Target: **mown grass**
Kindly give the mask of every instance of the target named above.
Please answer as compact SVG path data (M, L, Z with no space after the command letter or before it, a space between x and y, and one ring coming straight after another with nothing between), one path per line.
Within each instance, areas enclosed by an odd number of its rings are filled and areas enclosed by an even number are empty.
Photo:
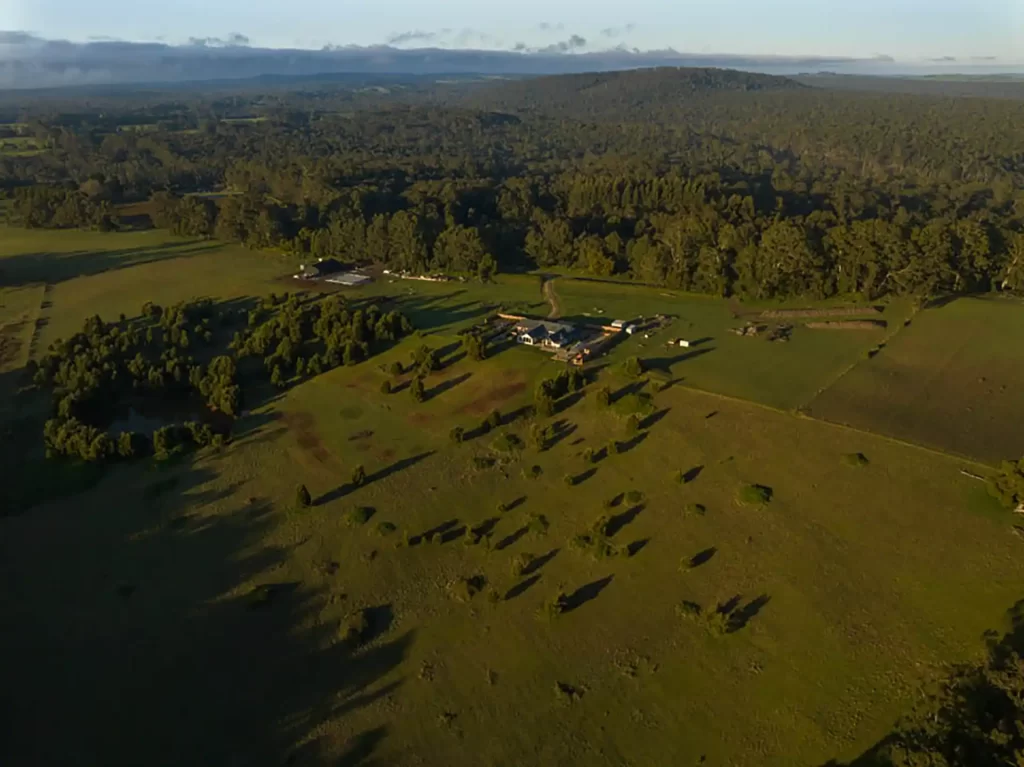
M739 337L728 331L757 316L761 308L780 308L775 304L752 305L652 288L560 279L555 284L565 315L610 321L615 318L649 317L661 313L679 317L673 325L648 339L637 336L620 345L615 356L622 359L631 354L647 358L686 385L791 410L805 405L844 371L864 357L867 351L886 337L885 331L859 330L819 330L804 328L798 319L787 343L769 342L763 337ZM898 301L885 306L883 317L891 327L900 327L910 311L910 303ZM666 347L667 341L678 337L701 342L692 348Z
M1024 399L1019 395L1024 382L1024 304L1009 298L961 298L938 308L924 309L873 357L864 360L812 402L810 410L813 415L992 463L1024 455Z
M14 757L34 748L48 764L96 752L112 762L136 759L161 743L161 759L177 763L200 751L209 758L340 761L356 753L384 764L404 764L412 753L424 764L678 764L792 765L852 757L873 742L912 703L919 685L981 648L980 637L1019 596L1024 567L1006 524L955 459L764 408L676 387L653 395L656 418L631 442L622 417L586 396L554 416L560 437L552 447L499 454L491 447L500 430L452 444L451 427L473 428L494 408L507 415L530 403L534 385L555 369L539 352L515 347L479 364L463 358L427 379L428 401L417 405L405 390L381 395L382 370L425 340L413 337L374 361L311 379L242 421L235 444L178 468L175 486L140 465L111 471L98 488L1 523L0 554L21 587L4 591L5 608L20 619L0 640L0 651L22 661L7 672L7 690L19 698L11 732L26 732L62 699L61 738L13 740ZM599 523L609 549L631 554L600 557L568 545ZM770 504L741 503L744 487L771 487ZM600 452L613 439L627 447L587 466L582 451ZM313 492L313 508L294 508L296 483ZM617 393L633 382L607 369L600 376ZM680 618L683 602L700 605L707 621ZM516 420L500 429L526 439L530 424ZM354 466L365 465L367 481L357 489L349 483ZM870 463L852 472L843 456L870 455ZM96 736L110 720L122 723L115 736ZM445 332L425 339L438 347L454 338ZM391 522L395 532L382 538L376 520ZM64 663L51 663L58 641Z

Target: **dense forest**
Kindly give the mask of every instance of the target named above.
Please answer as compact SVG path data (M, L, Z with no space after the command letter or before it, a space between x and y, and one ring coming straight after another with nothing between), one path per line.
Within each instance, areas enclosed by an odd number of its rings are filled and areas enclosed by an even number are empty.
M102 114L83 102L27 99L8 130L46 147L42 152L0 156L0 182L13 223L33 227L89 226L110 230L138 223L120 214L126 203L144 203L153 224L185 236L212 237L262 248L384 264L412 271L442 271L487 277L496 270L569 269L711 294L757 297L922 295L1024 288L1024 103L1007 100L865 93L815 88L784 78L714 70L657 70L506 81L354 87L324 85L307 89L208 94L173 91L141 100L106 98Z

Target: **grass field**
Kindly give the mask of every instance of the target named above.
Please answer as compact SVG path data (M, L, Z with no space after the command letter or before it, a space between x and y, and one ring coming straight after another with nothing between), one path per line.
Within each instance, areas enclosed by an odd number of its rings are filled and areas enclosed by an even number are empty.
M1024 304L1010 299L961 298L938 308L924 310L876 356L859 364L812 403L810 412L817 416L992 463L1024 455L1024 400L1020 395L1024 377Z
M565 316L616 318L661 313L679 316L679 320L669 329L646 342L637 338L624 345L640 356L657 358L658 364L669 368L685 385L747 399L778 408L793 409L807 404L812 398L887 336L890 330L816 330L795 326L790 342L783 344L733 335L727 331L744 323L733 315L756 317L760 308L779 308L775 305L749 305L651 288L562 279L555 282ZM891 329L900 327L910 311L910 303L897 301L885 307L883 316ZM706 340L693 350L667 350L663 343L674 337Z
M350 293L408 313L422 332L367 363L336 369L250 407L228 448L164 464L150 460L110 468L102 478L66 479L89 489L0 520L0 609L9 621L0 638L0 687L5 693L5 752L16 765L93 764L220 764L446 765L815 765L854 758L877 740L950 665L983 652L982 636L1021 595L1024 562L1005 513L963 469L981 470L968 461L776 409L799 406L839 378L813 408L922 334L925 350L972 320L982 327L1008 303L926 310L903 329L900 306L885 310L895 337L869 363L856 361L890 332L796 331L788 345L732 336L733 313L758 309L651 290L557 280L554 295L565 316L671 313L681 318L661 335L710 339L687 358L668 358L660 338L630 338L602 362L596 386L609 385L617 402L601 409L591 394L561 402L550 447L511 449L504 433L526 440L531 423L509 417L531 402L537 382L559 370L542 351L512 346L479 363L450 350L418 405L404 388L382 395L383 370L421 344L456 350L456 331L499 304L545 315L550 308L536 276L513 274L488 285L380 281ZM0 229L0 323L22 341L0 375L3 384L41 343L76 330L90 314L136 314L144 300L168 303L201 295L230 300L295 289L283 257L148 233L27 233ZM620 362L634 353L669 369L679 383L655 394L651 382L623 377ZM635 391L651 393L654 405L639 434L628 434L623 414ZM601 517L617 556L598 556L578 542ZM966 333L952 371L980 364L979 339ZM480 434L480 421L496 407L508 417L500 430ZM772 497L764 506L740 500L752 484ZM346 638L354 612L365 617L358 646ZM298 483L311 489L314 507L296 508ZM358 488L349 481L356 465L364 465L368 481ZM1009 316L998 315L1005 342L1015 331ZM464 445L449 439L454 425L470 434ZM466 545L469 534L489 534L489 544ZM561 615L547 608L561 594Z
M661 417L634 448L597 463L591 476L578 453L624 437L620 420L585 398L558 415L567 433L555 446L488 469L476 468L474 457L492 455L493 433L453 447L447 433L454 423L471 428L494 406L508 412L524 402L548 363L518 347L483 363L458 362L428 381L429 401L417 407L404 392L381 396L376 365L334 371L297 388L252 416L234 446L184 467L118 469L87 494L3 522L2 557L12 575L2 598L13 627L0 641L10 664L3 685L18 698L9 745L19 764L54 764L96 753L106 763L180 764L195 752L216 763L278 763L290 753L299 763L384 764L683 764L792 765L855 756L909 706L919 685L981 648L980 636L1018 596L1024 565L1004 520L977 483L959 474L960 462L820 423L677 388L655 395ZM596 559L569 544L602 514L613 516L614 542L637 551L631 558ZM722 636L676 613L684 599L709 607L731 601L736 624ZM341 642L339 625L356 608L371 608L370 643L356 652ZM771 486L774 498L764 509L738 504L737 491L748 482ZM466 527L493 525L493 550L463 545ZM297 482L308 484L319 503L308 511L295 510L292 499ZM576 609L554 618L537 615L560 590ZM364 464L371 482L358 490L346 485L353 465ZM487 580L482 592L469 599L457 584L476 575ZM551 526L543 536L527 530L531 514L545 514ZM528 574L513 576L512 559L528 552ZM354 508L376 509L364 526L350 521ZM641 492L604 512L603 502L632 490ZM843 455L864 452L870 465L849 467ZM53 700L64 701L58 726L47 716ZM540 480L522 476L532 464L543 468ZM684 486L672 476L678 469L695 476ZM377 532L381 521L397 526L390 536ZM702 504L706 514L686 514L687 504ZM583 477L574 488L562 482L565 474ZM61 737L41 737L40 722ZM439 542L416 541L433 529Z

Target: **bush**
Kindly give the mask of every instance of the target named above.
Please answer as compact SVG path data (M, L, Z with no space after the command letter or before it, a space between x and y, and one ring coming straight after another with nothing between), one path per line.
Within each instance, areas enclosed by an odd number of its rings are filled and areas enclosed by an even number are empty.
M616 455L620 453L620 446L617 440L611 440L608 445L607 452L609 456Z
M504 433L494 439L491 446L495 451L505 453L514 453L520 451L523 447L523 442L516 434Z
M634 413L629 415L626 420L625 425L626 434L629 436L633 436L639 433L640 429L640 419L638 415Z
M762 506L767 504L772 500L773 492L770 488L762 485L753 484L742 487L738 493L739 501L747 505Z
M463 427L455 427L449 432L449 437L452 443L459 446L463 442L465 433Z
M696 503L689 503L684 508L684 513L688 515L693 515L702 516L706 514L706 508L704 505Z
M527 470L523 470L526 476L531 479L539 479L543 474L543 470L541 466L537 465L533 465Z
M492 410L486 419L486 423L493 429L500 428L503 420L502 415L499 410Z
M588 464L593 464L595 457L595 451L591 448L585 448L582 452L581 456L584 462Z
M844 456L844 461L849 465L855 467L862 467L869 464L868 458L863 453L858 452L854 453L851 453Z
M636 505L644 500L644 494L637 490L629 490L625 495L625 499L628 503Z
M305 485L298 485L296 492L296 502L299 507L304 508L309 508L312 504L312 499L310 494Z
M595 398L598 405L602 407L608 407L611 402L611 393L609 387L605 386L598 389L595 394Z
M339 623L339 639L343 642L352 646L357 646L362 643L369 631L369 620L367 610L358 610L351 613Z
M531 513L527 526L529 533L537 537L543 536L547 534L550 525L548 520L543 514Z
M703 610L700 604L692 601L684 600L676 608L676 613L682 618L692 621L698 621L702 616Z
M511 570L513 577L518 578L522 576L527 569L532 563L535 558L533 554L524 552L514 556L511 561Z
M629 357L624 366L624 370L627 375L634 378L638 378L644 374L643 366L638 357Z
M449 588L453 597L459 601L468 602L487 585L487 579L482 575L478 575L467 578L461 578L451 584Z
M573 487L576 483L576 478L570 474L566 474L563 478L564 483L569 487Z
M388 380L383 380L380 386L380 393L384 395L390 395L392 391L392 383Z
M401 376L404 372L404 368L401 362L397 361L390 364L389 373L394 377Z
M397 531L397 526L389 521L381 521L376 527L376 532L382 536L388 536Z

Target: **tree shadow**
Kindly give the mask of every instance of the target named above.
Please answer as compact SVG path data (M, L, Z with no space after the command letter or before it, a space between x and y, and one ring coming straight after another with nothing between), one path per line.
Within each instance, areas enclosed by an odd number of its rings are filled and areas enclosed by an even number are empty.
M640 421L639 425L641 429L648 430L658 423L670 412L671 408L665 408L649 415Z
M556 548L543 555L536 557L523 569L522 573L525 577L534 574L540 570L553 559L561 550Z
M577 426L573 423L563 420L558 420L553 425L554 433L552 437L547 443L546 450L549 450L556 446L577 431Z
M513 545L525 536L529 529L527 526L522 526L515 531L504 538L495 545L495 550L500 551L505 549Z
M626 551L629 558L633 557L640 553L650 542L650 538L645 538L633 542L628 545Z
M699 567L707 563L714 557L717 552L716 547L711 547L697 553L690 558L689 562L689 566L691 569Z
M579 474L572 477L572 486L577 486L585 482L595 476L597 472L597 467L592 467Z
M633 381L627 384L617 391L610 394L609 403L613 405L625 397L634 394L639 394L648 384L649 380L645 378Z
M645 504L638 504L618 514L612 516L605 527L605 534L610 537L613 537L624 528L633 522L645 508Z
M350 483L346 483L318 498L315 505L321 506L348 495L361 487L382 481L393 475L411 467L432 456L435 451L426 451L426 452L400 460L367 476L362 485L357 485Z
M579 588L565 599L564 604L564 612L571 612L579 608L585 604L597 598L600 594L612 581L614 576L610 575L603 578L585 585Z
M768 595L762 594L762 595L743 606L733 610L729 615L728 626L728 632L733 633L741 630L746 627L753 618L757 616L770 600Z
M336 763L336 767L370 767L369 760L380 744L388 734L388 729L385 725L365 732L356 737L354 743L344 752ZM288 761L288 765L305 763L305 760L294 759Z
M504 507L506 512L512 511L520 507L525 504L527 500L527 496L521 496L508 503Z
M154 461L115 466L91 489L50 504L45 513L4 518L0 557L6 565L28 576L50 567L32 553L43 538L50 552L75 578L29 578L26 589L4 590L3 607L25 617L0 631L0 652L23 661L4 670L5 758L13 764L134 764L142 754L157 754L164 764L192 764L200 753L205 764L326 763L328 744L309 737L394 692L402 682L397 673L416 639L413 630L394 638L391 605L374 604L361 611L367 623L357 642L341 641L335 592L318 582L280 579L280 568L292 554L274 542L287 521L262 498L245 499L244 485L212 507L207 499L224 495L207 489L224 483L215 470L222 460L210 452L158 468L167 490L155 497L144 494L153 481ZM349 764L364 764L386 735L382 729L360 737L346 755ZM61 738L40 737L51 729L54 700L66 715Z
M639 446L647 439L649 432L640 432L627 441L618 443L620 453L627 453Z
M682 475L683 484L690 484L698 478L705 468L703 465L698 465L688 470L684 473Z
M453 389L468 380L472 377L472 373L466 372L458 376L441 382L425 393L425 401L430 401Z
M471 533L475 536L480 537L487 536L491 534L500 520L500 517L492 517L485 520L475 527L471 529Z
M646 358L644 362L645 368L664 371L666 373L671 374L671 368L678 364L695 359L699 357L710 353L714 351L716 347L704 347L681 354L669 357L660 357Z
M571 393L559 399L555 404L554 410L555 414L561 414L571 408L583 399L586 393L582 389Z
M436 536L442 536L459 525L459 519L451 519L433 527L418 535L414 536L410 539L410 545L416 545L425 541L431 541Z
M504 597L504 601L510 601L522 595L540 580L541 575L534 575L517 584L507 591Z

